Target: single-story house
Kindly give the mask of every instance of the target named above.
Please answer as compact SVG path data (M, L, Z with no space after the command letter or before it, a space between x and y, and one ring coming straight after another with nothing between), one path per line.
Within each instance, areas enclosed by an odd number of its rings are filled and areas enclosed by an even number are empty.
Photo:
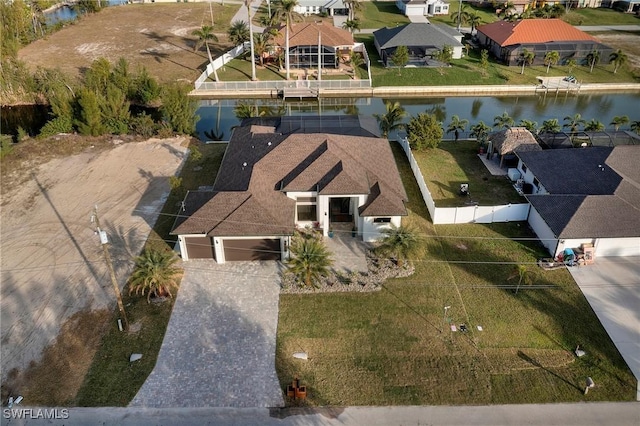
M237 260L279 260L288 258L291 238L296 228L312 227L321 230L326 237L334 223L349 224L364 241L373 241L381 237L381 231L392 224L399 226L407 211L405 204L407 197L388 140L380 138L377 124L373 118L360 116L286 117L245 119L233 132L212 190L189 191L181 206L171 234L177 235L183 260L198 258L213 259L220 263Z
M513 154L517 151L541 151L542 149L533 134L523 127L511 127L500 131L491 133L488 138L489 144L487 152L490 158L497 153L500 157L500 167L502 167L505 156Z
M461 59L463 50L462 35L453 28L445 25L441 25L425 23L410 23L405 25L390 28L386 27L373 32L375 46L385 66L392 66L391 57L399 46L406 46L409 51L409 66L426 66L428 60L433 54L447 45L453 48L453 59Z
M317 14L326 13L330 16L339 15L348 15L349 7L343 0L299 0L297 5L294 7L294 11L304 16L308 16L312 14Z
M565 64L568 60L573 59L578 63L585 63L587 55L594 51L598 51L602 60L606 60L613 51L610 47L601 43L594 37L570 25L559 19L525 19L514 22L498 21L477 27L477 35L479 44L485 48L494 56L508 65L519 65L519 56L525 48L535 54L533 65L543 65L545 54L551 51L557 51L560 56L560 64Z
M591 244L594 248L595 257L622 256L640 256L640 159L640 145L622 145L614 147L592 147L515 152L519 159L518 168L524 181L533 186L533 193L526 196L531 205L528 222L542 243L554 257L563 252L565 248L578 248L585 244Z
M322 68L338 68L340 59L349 56L355 43L351 32L341 28L319 22L311 23L298 23L291 26L289 38L289 59L291 68L314 68L318 66L318 46L321 46ZM273 41L277 51L286 49L286 31L283 27Z
M396 0L396 5L401 12L406 16L424 16L445 15L449 14L449 4L441 0Z

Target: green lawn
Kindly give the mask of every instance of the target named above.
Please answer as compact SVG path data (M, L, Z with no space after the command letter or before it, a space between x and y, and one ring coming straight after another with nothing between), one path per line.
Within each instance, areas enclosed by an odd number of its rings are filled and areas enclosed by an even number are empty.
M573 25L582 26L613 25L640 25L640 19L633 14L629 14L606 8L582 8L580 9L574 9L567 13L563 19L567 22Z
M526 202L524 198L518 195L506 176L492 176L477 155L479 144L475 141L461 141L457 142L442 142L437 149L432 149L422 152L414 151L414 155L418 163L435 202L437 207L449 207L464 206L469 199L458 195L460 183L469 183L470 187L471 200L478 202L482 206L486 206Z
M361 2L362 10L355 13L360 20L360 27L363 29L377 29L385 27L393 27L399 25L405 24L410 22L408 17L404 16L396 6L394 2L382 2L373 0L375 1L368 2L370 1Z
M416 273L408 278L390 280L379 293L281 295L277 344L276 367L283 388L297 375L308 388L309 398L301 405L384 405L538 403L555 403L565 401L634 400L636 382L567 270L543 271L530 264L545 254L534 241L513 241L514 237L533 237L527 227L519 223L479 225L432 226L403 152L396 146L394 150L409 197L409 215L404 221L418 229L425 239L422 254L415 259ZM515 280L507 280L514 266L502 262L516 262L528 265L535 285L514 294ZM586 376L592 377L599 387L586 395L582 395ZM577 343L587 349L588 356L577 359L570 353ZM469 333L450 332L449 323L469 325ZM308 352L309 361L294 360L290 354L300 351ZM443 306L451 306L445 319ZM457 261L483 263L447 263Z
M154 367L172 310L175 297L169 301L161 304L148 304L145 297L129 296L126 286L123 292L123 300L130 324L141 323L141 330L136 333L123 333L118 330L115 320L116 313L95 357L75 401L76 406L126 406L136 394ZM227 144L198 145L204 157L197 163L190 159L185 163L180 175L183 179L181 187L171 191L160 216L147 242L147 246L159 249L172 249L175 238L168 235L172 227L179 204L188 189L196 189L202 185L212 185ZM130 353L142 353L144 358L134 363L129 363Z

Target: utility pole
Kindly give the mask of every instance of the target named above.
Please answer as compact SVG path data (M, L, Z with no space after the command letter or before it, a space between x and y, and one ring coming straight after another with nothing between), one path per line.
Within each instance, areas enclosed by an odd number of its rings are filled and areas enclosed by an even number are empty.
M90 221L96 225L96 231L99 236L103 251L103 252L115 293L119 310L124 324L124 330L128 332L129 326L123 303L121 294L108 248L108 238L105 231L101 230L100 225L97 205L96 204Z

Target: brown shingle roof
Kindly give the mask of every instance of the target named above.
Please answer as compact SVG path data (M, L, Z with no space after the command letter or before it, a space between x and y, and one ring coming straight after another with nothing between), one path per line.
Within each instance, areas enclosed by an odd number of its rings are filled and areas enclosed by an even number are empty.
M334 26L320 23L299 23L291 25L289 43L290 47L300 46L317 45L319 31L321 35L321 44L327 46L352 46L354 43L353 35L348 31ZM274 44L279 46L284 47L286 43L285 35L287 31L283 26L274 40Z
M520 44L540 43L584 40L597 42L597 39L559 19L525 19L516 22L498 21L477 27L477 31L482 33L497 43L502 47Z
M493 147L502 155L508 154L517 151L521 152L528 151L542 151L542 149L532 134L525 127L513 127L496 132L490 135L489 140L493 142Z
M282 135L278 126L280 118L248 120L234 130L212 192L204 195L199 192L190 192L185 199L185 217L176 222L172 234L207 233L212 236L273 235L293 233L295 219L295 201L285 196L285 191L316 191L325 195L367 194L367 203L359 209L362 216L387 216L406 215L405 202L407 198L388 140L365 136L350 136L328 133L297 133Z

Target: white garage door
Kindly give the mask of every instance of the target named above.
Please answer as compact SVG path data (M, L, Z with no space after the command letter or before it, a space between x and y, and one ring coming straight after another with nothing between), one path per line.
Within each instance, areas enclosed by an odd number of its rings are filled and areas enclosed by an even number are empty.
M640 256L640 238L611 238L609 239L599 239L596 241L595 252L596 262L598 257L625 256Z

